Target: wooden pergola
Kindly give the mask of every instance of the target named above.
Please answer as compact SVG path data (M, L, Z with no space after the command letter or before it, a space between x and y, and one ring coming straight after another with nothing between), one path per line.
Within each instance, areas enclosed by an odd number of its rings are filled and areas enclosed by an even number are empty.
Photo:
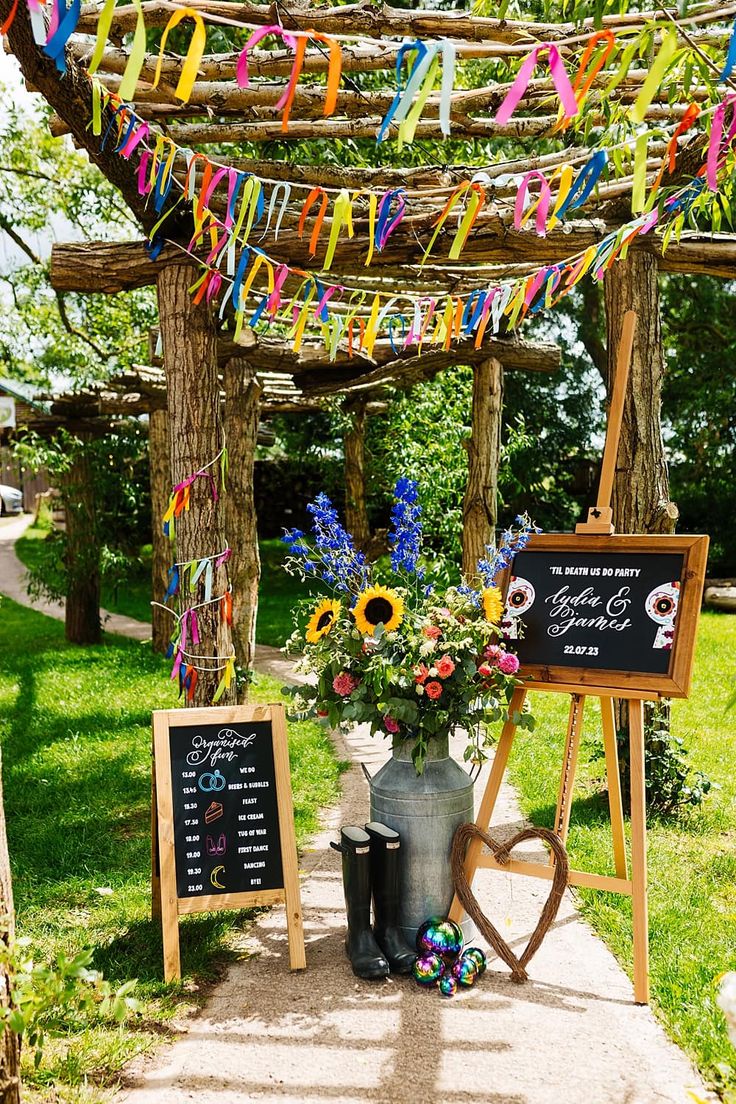
M403 36L451 40L459 63L521 59L538 44L555 44L564 63L577 61L595 28L593 22L551 24L476 17L467 13L400 9L368 3L290 9L285 5L196 0L196 11L207 23L246 33L277 22L286 30L312 30L341 40L343 75L332 118L323 117L329 51L308 49L286 129L277 104L293 60L290 50L250 50L250 86L238 87L236 52L203 53L188 99L175 94L182 57L162 57L149 53L143 60L135 101L136 117L181 148L212 151L232 169L292 185L303 197L311 188L354 190L353 234L338 237L329 276L366 295L468 295L480 286L526 274L536 266L559 265L629 225L633 176L631 159L561 228L544 235L514 225L514 199L521 174L586 164L589 142L606 134L605 65L590 81L585 143L578 132L561 130L549 74L531 79L521 108L504 124L492 118L509 91L510 81L452 91L449 104L452 140L548 143L538 152L481 166L488 198L459 257L450 258L456 227L445 225L424 265L426 243L454 188L479 170L472 163L410 169L313 166L243 157L241 144L374 137L395 91L361 85L361 74L393 70ZM158 294L162 359L168 397L171 481L179 482L218 454L225 431L232 467L244 480L230 493L224 516L215 509L203 486L193 487L191 508L176 531L181 559L200 557L203 539L221 548L227 528L243 552L230 577L241 604L233 627L243 658L249 655L258 579L257 549L253 555L252 462L261 403L305 408L332 394L359 405L455 364L473 364L475 378L464 565L471 569L495 522L495 468L499 445L503 367L550 371L560 354L499 334L476 345L471 341L404 349L380 339L369 354L340 345L333 360L307 338L296 355L279 335L238 343L221 331L211 306L193 301L189 290L205 249L186 255L191 230L186 203L183 220L164 224L165 246L152 261L142 242L70 244L54 247L50 277L56 290L115 293L155 282ZM609 364L614 361L624 309L634 306L642 319L634 354L617 483L618 528L664 529L674 524L658 417L664 363L659 332L657 272L704 273L730 279L736 274L736 236L685 230L664 250L655 235L636 236L605 280ZM24 10L17 15L8 39L28 82L53 107L52 132L70 135L122 194L148 235L160 216L138 188L133 164L95 137L88 68L101 8L88 4L66 49L65 78L36 46ZM680 130L691 101L707 110L713 91L706 76L713 49L725 49L732 8L710 0L693 8L677 31L702 60L685 102L671 102L667 81L654 91L642 116L645 125L657 128L646 150L645 185L652 186L667 150L676 152L676 165L666 178L669 189L690 181L704 162L703 134ZM286 208L274 253L296 268L319 271L335 214L325 216L321 249L313 249L297 206ZM114 94L131 57L125 37L138 26L138 7L125 5L114 9L96 77ZM384 246L365 263L370 227L369 192L374 188L404 188L411 208ZM651 50L659 50L679 15L673 8L603 18L603 30L624 36L651 33ZM623 111L638 101L647 81L648 61L635 58L617 83L617 102ZM414 133L417 141L445 138L440 97L431 91ZM147 30L166 27L177 5L160 0L142 0L141 17ZM229 628L203 617L203 646L210 654L229 655ZM213 218L225 218L227 199L216 191L208 202ZM186 167L179 158L172 173L177 196L185 185ZM209 701L212 686L200 679L197 701ZM195 190L203 183L204 162L194 162ZM214 582L219 591L228 586L224 567ZM12 1L0 0L0 22Z

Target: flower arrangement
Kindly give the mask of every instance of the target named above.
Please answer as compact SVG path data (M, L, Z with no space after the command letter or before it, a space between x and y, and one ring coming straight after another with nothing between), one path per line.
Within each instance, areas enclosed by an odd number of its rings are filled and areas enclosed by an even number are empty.
M299 530L288 530L282 539L290 546L285 568L303 579L313 578L332 594L301 603L295 619L307 623L292 635L286 651L303 654L297 669L310 676L308 684L291 689L296 717L324 717L333 727L349 723L369 723L372 734L380 732L395 739L412 739L412 758L418 773L422 773L429 739L460 728L469 734L464 759L480 766L489 742L486 725L508 718L508 704L518 683L518 659L503 641L499 625L505 608L496 578L538 530L525 514L516 518L516 528L505 531L498 549L489 548L478 566L477 586L470 579L437 593L420 564L422 529L417 482L403 477L396 483L389 538L391 576L381 581L344 528L329 498L321 493L308 508L313 520L311 538ZM532 730L534 723L531 713L515 717L516 722Z

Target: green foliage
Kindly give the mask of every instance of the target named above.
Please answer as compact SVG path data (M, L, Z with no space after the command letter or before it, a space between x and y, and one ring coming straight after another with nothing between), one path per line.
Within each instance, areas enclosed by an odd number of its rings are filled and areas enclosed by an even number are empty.
M649 813L663 817L674 817L698 807L718 788L705 773L692 765L684 739L672 731L669 721L669 704L656 703L647 708L645 720L645 756L646 800ZM630 807L630 755L628 732L618 731L617 738L623 801L627 813ZM595 754L602 763L604 759L603 748L599 747Z
M25 936L9 945L0 941L0 965L11 978L10 1005L0 1007L0 1031L5 1026L21 1038L21 1044L32 1048L34 1067L40 1067L48 1035L65 1035L71 1030L82 1030L90 1020L111 1020L120 1025L129 1013L139 1009L138 1001L132 996L136 980L127 981L114 990L100 972L91 968L93 953L88 947L69 957L61 952L53 965L36 962L26 956L31 940Z
M120 424L117 432L93 439L77 437L62 429L50 438L43 438L34 433L25 433L14 446L16 454L23 464L33 470L45 469L57 484L65 511L79 509L80 489L70 476L78 459L86 457L88 474L92 482L96 504L94 522L89 521L89 538L82 555L78 554L72 559L67 553L67 540L65 531L47 529L43 542L36 539L45 532L42 527L23 538L20 551L29 570L29 593L57 600L67 595L71 578L98 570L108 591L116 589L141 565L137 550L150 533L150 498L148 492L148 457L146 434L139 422Z

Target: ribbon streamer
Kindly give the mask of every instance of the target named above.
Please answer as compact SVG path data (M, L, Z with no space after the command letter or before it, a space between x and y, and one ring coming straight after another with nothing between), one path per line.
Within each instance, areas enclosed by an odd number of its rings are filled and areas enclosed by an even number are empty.
M152 86L154 90L158 85L160 79L166 41L170 30L176 27L184 18L191 18L195 25L190 43L175 91L175 96L185 103L189 101L206 44L206 28L201 15L192 7L183 7L173 13L164 30L161 40L158 60Z
M530 80L541 54L546 51L549 70L566 116L576 116L578 112L578 104L558 49L553 43L543 43L533 49L523 62L518 74L496 114L494 121L498 126L503 125L509 121L527 89Z

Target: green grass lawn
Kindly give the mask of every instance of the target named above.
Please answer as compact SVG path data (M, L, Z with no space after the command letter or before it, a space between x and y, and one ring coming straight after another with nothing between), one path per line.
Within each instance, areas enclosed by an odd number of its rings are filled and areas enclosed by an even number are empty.
M34 1099L87 1102L98 1098L97 1085L113 1083L122 1064L169 1032L168 1022L198 999L198 993L221 972L224 963L241 953L247 913L224 912L185 918L181 923L183 984L165 987L161 981L162 955L159 924L150 920L150 714L153 709L170 707L177 702L166 662L153 655L148 646L110 635L100 647L79 648L65 643L62 624L0 598L0 738L2 742L5 797L19 934L31 937L34 957L44 960L91 945L95 964L114 985L135 977L143 1011L122 1029L96 1020L70 1026L66 1037L52 1043L43 1067L35 1072L27 1061L23 1070ZM339 770L328 735L319 725L306 723L289 725L297 837L302 844L317 825L319 808L337 800ZM280 685L260 676L253 690L253 700L280 700Z
M709 612L702 615L691 699L672 703L672 729L685 739L693 765L706 772L721 787L701 809L676 820L648 820L649 897L652 1004L673 1039L692 1057L706 1077L732 1101L736 1101L736 1059L715 1001L718 975L736 966L736 711L724 711L736 677L736 617ZM552 827L569 701L561 695L535 694L531 703L539 724L533 736L520 730L511 757L511 778L520 791L523 811L534 824ZM586 713L584 746L572 814L569 848L574 867L614 874L606 798L601 787L602 762L592 754L600 743L599 717L593 700ZM580 895L584 914L629 971L632 965L630 900L617 895L583 890Z
M286 548L278 539L260 541L261 569L261 597L257 625L257 643L281 648L293 630L291 611L298 598L304 595L300 582L287 574L282 566ZM102 605L104 609L143 621L151 621L150 598L150 546L141 551L141 562L131 572L125 583L116 587L104 586L102 592ZM39 561L40 542L46 537L49 528L31 526L15 544L16 554L26 567L34 567Z

